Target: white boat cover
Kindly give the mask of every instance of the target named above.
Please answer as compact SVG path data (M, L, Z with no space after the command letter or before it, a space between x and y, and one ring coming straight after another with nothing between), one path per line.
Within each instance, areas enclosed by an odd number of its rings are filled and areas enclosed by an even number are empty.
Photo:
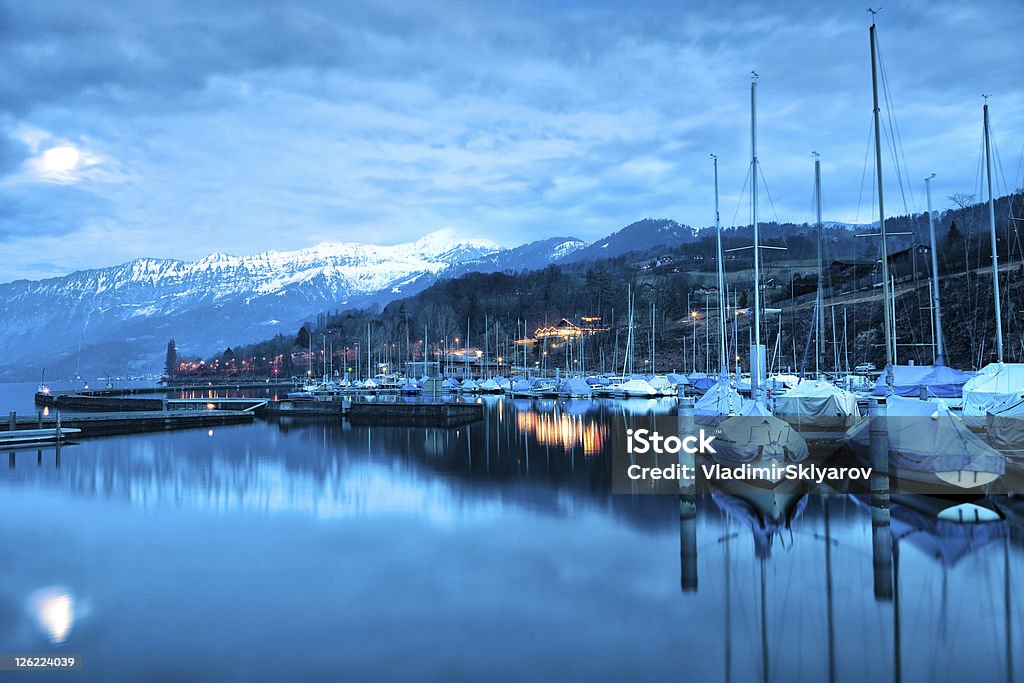
M478 390L482 392L493 393L497 393L502 390L499 384L493 379L486 379L479 383Z
M1024 456L1024 395L1018 394L1006 402L990 410L987 415L987 437L988 443L1003 452L1018 457Z
M1024 393L1024 364L1014 363L993 363L986 366L963 386L963 416L971 427L983 427L986 422L986 414L991 410Z
M788 392L775 398L775 413L779 416L790 416L801 419L806 418L849 418L850 425L859 417L858 398L855 394L839 388L826 380L817 379L813 380L804 380Z
M772 383L777 386L780 385L792 389L799 385L802 381L799 376L792 374L779 373L771 375L768 379L769 383Z
M942 399L924 400L891 396L887 398L886 415L887 440L890 461L896 468L921 472L938 472L963 471L1003 474L1005 470L1004 458L980 437L970 431L961 419L953 414ZM847 443L853 451L863 458L870 458L869 428L871 420L865 419L847 431Z
M517 393L524 393L532 390L532 385L530 381L524 378L515 378L511 384L510 391Z
M650 383L643 379L632 379L612 388L629 397L637 397L654 396L659 393Z
M463 392L473 392L479 390L479 385L475 380L471 379L466 379L460 386L460 390Z
M653 388L662 393L674 393L675 389L672 383L667 376L661 375L654 375L647 381Z
M701 398L696 401L694 407L694 417L699 418L711 418L739 414L744 402L743 398L730 384L729 380L720 380L707 389Z
M580 397L589 397L591 394L591 387L583 378L571 378L562 382L558 389L559 394L567 396Z
M775 459L784 465L787 461L792 462L800 462L808 457L808 448L805 440L791 425L769 414L764 406L753 401L746 401L744 414L727 418L719 424L714 444L717 450L715 458L743 462L751 462L756 458Z

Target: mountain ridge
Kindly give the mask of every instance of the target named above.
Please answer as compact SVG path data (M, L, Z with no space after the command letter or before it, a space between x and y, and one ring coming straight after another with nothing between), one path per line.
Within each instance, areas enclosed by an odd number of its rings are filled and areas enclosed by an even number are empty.
M125 367L138 372L159 370L159 350L171 336L198 352L211 352L221 344L258 339L277 332L292 333L304 320L326 308L379 303L417 292L441 278L467 272L540 268L586 243L574 238L551 238L508 249L485 239L460 237L453 229L441 229L410 242L391 245L325 242L291 251L271 250L239 257L217 251L194 260L142 257L110 267L88 269L41 280L21 280L0 284L0 338L4 367L0 367L0 379L26 374L15 369L50 365L76 372L81 360L86 372L94 372L90 365ZM116 343L121 350L116 358L99 350Z

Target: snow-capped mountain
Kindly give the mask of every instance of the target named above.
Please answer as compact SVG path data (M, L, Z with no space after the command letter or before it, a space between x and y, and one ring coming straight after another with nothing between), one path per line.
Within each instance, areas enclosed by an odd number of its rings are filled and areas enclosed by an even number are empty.
M207 354L227 346L270 337L277 333L294 334L302 321L323 310L384 302L419 291L440 278L474 270L486 271L540 267L585 244L570 238L542 241L507 250L488 241L463 239L452 230L440 230L411 243L384 246L352 243L325 243L295 251L274 251L239 257L216 253L194 261L142 258L114 267L82 271L58 278L0 284L0 378L23 376L44 366L51 368L50 377L73 373L81 361L82 373L123 372L125 368L149 371L160 369L163 345L173 336L182 352Z

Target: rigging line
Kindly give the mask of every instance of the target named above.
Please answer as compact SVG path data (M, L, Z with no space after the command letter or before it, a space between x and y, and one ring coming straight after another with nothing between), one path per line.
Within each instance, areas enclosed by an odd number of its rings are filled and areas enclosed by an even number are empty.
M832 276L830 268L825 267L825 263L829 262L827 257L830 253L827 236L825 229L825 222L823 218L821 246L823 270L825 271L822 275L828 285L828 290L832 296ZM826 203L824 197L824 193L822 190L819 197L824 216Z
M914 204L913 186L909 181L909 171L902 142L902 136L898 124L898 120L895 116L895 107L889 85L883 57L876 33L876 46L878 50L878 57L881 73L881 77L887 110L887 115L894 139L894 147L893 154L902 196L904 191L903 184L905 184L910 193L911 205ZM910 211L904 194L903 198L905 211L909 215ZM902 168L898 162L898 158L902 158Z
M994 131L990 120L989 129L989 134L994 158L994 162L997 173L997 180L1001 181L1001 185L997 182L997 187L1002 187L1001 191L1003 196L1011 197L1010 203L1012 207L1012 190L1007 183Z
M904 194L904 184L903 177L895 147L893 125L892 103L890 98L891 94L888 89L885 65L882 59L881 50L876 32L876 48L878 52L879 72L885 105L886 119L888 123L888 130L882 122L882 131L885 136L896 177L897 185L899 187L905 208L906 208L906 198Z
M891 110L887 101L886 103L886 112L889 119L887 128L884 119L881 124L883 135L885 139L895 173L897 186L900 191L905 213L909 213L905 191L904 190L905 184L903 176L903 170L901 169L896 149L896 145L892 128L893 124L891 117Z
M863 193L871 147L871 142L873 131L873 117L868 117L871 121L868 128L868 138L865 150L865 154L864 163L862 169L862 175L858 199L857 209L854 224L860 224L860 212L862 204Z
M777 213L772 197L770 190L768 187L760 162L758 166L759 171L760 169L761 180L769 200L770 205L775 216L775 222L777 226L781 225Z
M743 203L743 198L747 189L751 174L749 166L745 179L740 195L738 199L737 207L732 220L732 226L736 228L736 219L738 215L738 212L741 207Z

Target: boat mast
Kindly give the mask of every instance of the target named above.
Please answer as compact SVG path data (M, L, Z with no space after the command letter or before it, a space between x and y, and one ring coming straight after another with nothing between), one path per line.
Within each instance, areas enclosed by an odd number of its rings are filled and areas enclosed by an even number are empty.
M880 121L876 58L875 16L879 10L868 9L872 16L872 23L869 31L872 74L873 109L877 184L878 188L879 223L881 242L881 262L883 294L883 325L885 332L886 365L885 372L887 393L891 395L894 382L894 357L891 313L889 306L891 298L883 192Z
M755 402L760 402L760 389L759 382L761 370L760 365L760 349L761 345L760 330L760 274L759 231L757 205L758 167L756 127L756 89L758 76L756 72L752 72L751 93L751 130L752 212L753 244L754 258L754 346L751 350L751 395Z
M726 347L727 335L727 324L725 298L724 268L719 205L718 170L717 155L711 154L713 162L714 176L715 219L716 239L716 251L719 321L719 360L720 376L724 378L728 373L728 364Z
M937 249L934 216L932 208L930 180L936 175L932 173L925 181L926 187L927 205L929 220L932 278L932 302L934 326L934 333L935 353L933 364L940 367L945 365L942 328L937 257Z
M817 226L817 277L818 283L815 310L815 328L816 332L815 345L815 371L819 375L824 364L822 360L822 342L824 338L823 329L823 276L822 253L823 226L822 221L820 163L819 154L813 151L815 171L815 195Z
M1001 319L997 245L993 191L990 136L989 113L986 94L986 102L983 109L986 167L990 232L992 255L992 267L996 333L997 361L1001 366L1004 361L1002 327Z

